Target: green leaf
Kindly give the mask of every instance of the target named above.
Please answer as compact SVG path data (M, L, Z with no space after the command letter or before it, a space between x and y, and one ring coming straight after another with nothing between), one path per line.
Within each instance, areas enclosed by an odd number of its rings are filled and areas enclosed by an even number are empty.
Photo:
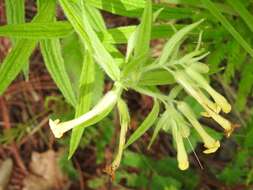
M251 115L251 118L248 124L247 125L247 133L243 140L244 140L243 145L245 148L252 148L253 146L253 126L252 128L253 124L253 118Z
M207 62L210 68L210 73L215 73L219 71L219 66L225 58L226 47L225 46L223 43L217 43L219 44L215 45L215 48L207 58Z
M152 4L151 0L147 0L146 2L146 6L143 13L141 21L141 23L138 27L136 37L136 44L134 50L135 57L141 54L149 54L150 46L151 35L152 21Z
M40 23L35 23L15 24L11 24L3 26L0 26L0 36L15 38L19 38L32 39L36 40L37 39L59 38L72 34L73 30L73 29L69 22L59 21L58 22Z
M124 153L124 158L122 161L122 165L127 166L132 168L136 168L140 171L148 173L147 174L147 175L151 172L152 172L152 176L159 175L165 176L168 177L175 179L174 183L171 180L171 184L178 184L179 188L182 182L187 188L187 190L196 190L197 185L199 180L198 177L194 171L190 169L186 171L183 172L178 169L178 167L176 159L171 157L172 156L168 156L162 159L157 159L153 160L153 159L142 154L129 151L126 150ZM159 184L163 184L162 180ZM156 181L157 183L160 181ZM159 180L158 178L155 179Z
M79 93L79 82L83 65L84 55L83 55L85 50L77 34L75 33L72 34L61 40L62 54L64 61L66 70L70 79L72 86L76 95L80 94Z
M171 84L175 83L175 79L174 78L171 74L166 71L162 69L158 69L156 70L150 71L143 73L143 74L140 79L138 83L139 85L144 86L164 85Z
M87 18L89 21L92 27L97 32L97 34L99 38L99 33L106 34L108 33L108 31L106 27L106 23L104 21L103 17L98 9L95 8L84 2L84 9L87 14ZM124 56L123 55L115 46L110 43L106 43L108 44L104 44L106 49L114 58L115 63L120 65L123 60Z
M47 69L58 87L67 101L68 102L74 107L75 107L77 102L70 80L66 71L63 58L59 39L53 39L51 40L42 40L40 44L43 58ZM53 11L47 15L51 18L49 20L53 22L55 19L55 11ZM41 9L41 5L40 3L45 3L40 0L39 1L39 9Z
M164 0L168 3L178 5L188 5L193 6L199 8L205 8L205 6L203 6L203 4L198 1L200 0ZM215 6L217 6L217 7L220 11L225 13L228 14L232 15L237 16L237 13L230 7L226 4L224 3L214 2Z
M76 3L66 0L60 0L61 7L63 8L64 12L75 30L79 35L83 42L87 47L94 55L94 57L97 62L104 70L107 74L109 76L114 80L118 80L120 77L120 71L113 58L103 45L95 32L92 28L90 23L88 19L87 13L83 10L84 8L80 3Z
M110 12L114 14L130 17L141 17L146 1L144 0L86 0L85 2L99 9L101 9ZM160 8L164 8L164 9L161 13L158 18L163 19L177 19L188 18L192 17L194 13L193 12L192 10L187 8L167 7L161 4L158 4L154 5L153 10L154 12L160 9Z
M226 50L227 58L227 66L226 64L224 75L223 73L224 80L228 85L234 77L235 75L236 70L240 70L241 66L245 61L247 57L247 54L237 41L236 42L233 38L226 46L227 46Z
M241 17L248 26L253 33L253 16L247 9L243 3L239 0L226 0L227 3L232 6L235 11L238 12Z
M148 184L148 179L144 172L138 173L131 173L125 170L119 170L121 171L117 171L116 176L115 182L118 183L123 180L126 181L126 185L132 189L146 189L146 188Z
M156 189L173 190L179 190L181 186L180 182L171 177L167 176L165 177L158 175L154 175L152 178L152 183L151 185L152 189Z
M124 44L128 42L128 40L132 34L136 31L137 26L133 25L131 26L126 26L109 29L108 28L107 32L102 32L98 33L99 38L100 38L103 43L122 44ZM164 25L156 25L152 26L152 30L151 37L152 39L161 38L167 38L171 36L174 32L171 26L170 25L166 25L162 24Z
M167 113L169 113L167 109L161 116L158 121L156 125L155 129L149 144L148 147L149 150L150 148L157 136L159 132L164 126L164 125L168 124L168 118L171 116Z
M77 101L69 78L65 68L64 61L62 56L60 44L59 40L55 39L51 40L42 40L41 43L41 49L44 61L48 71L65 98L71 105L75 107Z
M253 58L253 50L250 45L233 26L226 18L226 17L222 15L222 14L212 2L211 0L201 0L202 2L211 13L217 20L219 20L223 26L235 39Z
M25 15L24 0L5 0L6 13L7 19L7 23L10 24L17 24L24 23L25 21Z
M239 88L237 94L237 96L235 105L238 110L239 111L243 111L245 108L247 102L248 96L251 93L253 84L253 60L251 60L251 61L243 66L241 75L241 79L239 83Z
M160 110L159 103L156 99L154 102L154 105L150 113L149 114L138 128L130 137L125 146L125 148L126 148L138 139L153 125L157 118Z
M168 41L163 49L162 53L159 60L158 64L162 65L166 63L176 47L184 38L187 34L203 22L205 20L201 20L199 21L194 23L187 26L186 26L174 34Z
M76 109L76 115L74 116L78 117L85 113L89 111L92 105L92 99L94 94L95 94L93 90L94 89L95 77L95 64L93 60L92 55L87 51L86 50L81 76L79 82L79 96L78 103ZM83 125L78 125L80 126L75 127L72 131L69 150L69 157L70 159L78 147L79 144L84 131L84 129Z
M19 38L30 39L37 39L60 38L67 37L74 32L73 28L69 22L63 21L54 21L56 22L35 23L15 24L0 26L0 36L7 37ZM132 25L130 26L125 26L113 28L106 30L99 30L97 34L99 38L103 43L108 44L123 44L127 43L128 39L138 26ZM164 38L168 38L174 34L174 31L171 25L163 24L159 24L157 25L153 25L152 28L151 39ZM206 29L204 39L205 37L209 38L213 38L213 34L219 33L219 30ZM181 29L184 25L177 24L173 25L176 29ZM199 35L196 33L191 33L191 35L195 36ZM212 37L211 36L212 33Z
M102 30L102 32L106 31L106 25L104 21L103 17L98 9L95 8L86 3L86 2L85 0L84 7L86 11L87 15L87 17L88 17L93 29L97 32L101 32Z
M4 94L3 93L8 86L15 78L18 74L24 67L27 62L26 62L33 51L38 41L34 40L19 40L12 49L11 51L6 57L0 67L0 94ZM32 22L44 22L49 19L48 17L49 13L55 10L55 1L46 1L46 2L38 13L35 17Z
M140 67L146 62L149 57L150 43L151 36L152 20L152 4L150 0L148 0L145 7L142 18L141 23L137 28L135 32L133 33L128 42L127 55L127 62L129 57L130 58L132 52L132 50L134 54L132 59L126 64L125 65L123 72L123 76L127 76L130 72L139 66Z
M25 9L24 4L25 6L25 1L23 0L5 0L6 13L7 19L7 24L9 25L13 24L17 24L24 23L25 21ZM29 76L28 77L29 71L29 61L27 60L25 65L23 69L24 74L26 79L28 80ZM17 41L17 39L13 38L11 38L12 44L13 46Z

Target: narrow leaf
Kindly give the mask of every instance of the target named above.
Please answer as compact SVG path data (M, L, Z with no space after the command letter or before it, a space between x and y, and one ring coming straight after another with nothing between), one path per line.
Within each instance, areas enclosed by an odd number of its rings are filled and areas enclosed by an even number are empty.
M72 25L75 30L83 41L86 46L94 53L94 58L107 74L109 76L114 80L118 80L120 76L120 71L114 60L102 44L94 30L92 29L91 25L88 20L86 13L83 10L82 5L66 0L60 0L60 3L65 13Z
M252 90L253 82L253 60L251 60L249 64L245 64L243 67L241 75L241 79L239 83L239 88L237 94L236 102L235 104L236 108L240 111L242 111L244 110L248 99L248 94L249 96Z
M168 119L170 117L168 113L168 110L166 110L161 116L158 121L154 130L154 132L150 141L149 146L148 144L148 149L150 149L150 148L154 142L154 141L156 138L159 132L167 123L167 126L169 122Z
M138 139L153 125L157 118L159 113L159 103L156 99L154 102L154 105L151 111L147 117L145 119L138 129L131 135L125 146L125 148L126 148Z
M160 69L159 70L155 70L147 72L144 73L140 79L138 83L139 85L144 86L162 85L166 85L175 83L175 79L174 78L171 74L164 70Z
M191 31L203 22L203 20L201 20L199 21L194 23L187 26L186 26L174 34L169 40L164 47L160 58L158 64L162 65L166 63L176 47L180 41L182 41L185 36Z
M25 21L25 14L24 9L25 11L24 4L24 0L5 0L6 13L7 19L7 23L10 24L17 24L24 23Z
M130 17L141 17L142 14L145 7L146 0L86 0L86 3L99 9L101 9L110 12L114 14ZM158 18L163 19L177 19L188 18L192 17L194 13L191 9L187 8L167 7L161 4L155 4L153 10L154 12L160 9L160 8L164 8L164 9L161 13Z
M201 0L202 2L215 18L221 22L221 23L228 32L230 32L230 33L247 52L253 57L253 50L249 44L247 42L240 34L232 25L226 18L226 17L222 15L222 14L212 2L213 1L207 0Z
M226 0L228 4L232 6L235 11L238 12L241 17L248 26L253 33L253 16L245 6L240 0Z
M141 24L137 27L136 31L132 34L131 39L130 37L128 41L127 56L127 60L130 59L130 60L125 66L123 73L124 77L125 76L133 70L139 66L139 67L146 62L146 61L149 57L150 43L151 36L152 20L152 1L148 0L145 7L141 21ZM132 59L131 60L130 57L132 52L132 50L134 54Z
M15 38L19 38L32 39L36 40L37 39L59 38L72 34L73 30L73 29L69 22L57 21L59 22L43 23L35 23L15 24L9 24L4 26L0 26L0 36Z
M64 65L64 62L61 51L60 43L58 39L54 39L52 40L42 40L41 43L41 49L44 61L46 65L48 71L65 98L72 106L76 106L76 98L68 76Z
M17 24L24 23L25 21L25 1L23 0L5 0L6 12L7 20L7 24L9 25L13 24ZM29 69L29 61L27 60L25 65L23 69L24 74L26 79L28 79ZM14 44L18 41L14 38L11 38L12 44L12 45L16 45Z
M145 9L144 10L141 21L141 24L138 26L136 40L136 45L134 49L135 52L133 53L136 55L144 54L148 54L149 53L150 45L151 34L152 22L152 4L151 0L147 0Z
M95 64L93 60L92 56L87 50L86 52L82 70L81 75L79 82L79 94L78 103L76 109L76 115L74 116L78 117L85 113L89 111L92 105L92 98L94 94L93 92L95 79ZM84 127L81 125L73 129L72 131L69 150L69 158L72 157L72 156L78 147L79 144L84 131Z
M33 40L19 40L12 49L10 53L7 55L0 67L0 94L2 94L8 86L15 78L21 70L25 66L26 62L33 51L37 43L37 41ZM32 22L44 22L44 21L49 19L48 14L55 9L55 1L46 1L45 3L39 12L35 17Z
M72 88L70 80L66 71L62 54L59 39L54 39L50 40L42 40L40 44L43 57L44 61L46 65L47 69L58 87L62 93L63 95L70 104L75 107L77 101L74 92L73 88ZM55 14L56 14L55 10L48 14L48 15L50 19L49 19L52 23L55 19ZM42 3L45 3L41 0L39 0L39 10L41 9Z

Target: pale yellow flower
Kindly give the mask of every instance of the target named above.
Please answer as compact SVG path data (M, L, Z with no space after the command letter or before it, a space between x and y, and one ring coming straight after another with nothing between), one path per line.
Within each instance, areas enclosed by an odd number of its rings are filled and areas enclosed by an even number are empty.
M214 119L222 128L224 128L226 136L229 137L233 131L235 129L231 126L233 125L226 119L221 116L210 109L206 107L205 110L206 110L208 115Z
M195 87L196 86L191 80L187 79L186 73L182 71L178 71L176 72L175 72L174 76L177 82L182 85L182 86L186 91L186 92L194 98L198 103L204 107L205 106L209 107L211 109L217 113L219 113L220 109L221 108L207 98L200 90Z
M177 147L177 154L178 166L180 170L185 170L189 168L189 163L188 158L183 141L183 138L180 132L179 131L177 126L175 122L174 123L173 125L172 123L172 131L173 137L176 143Z
M195 114L193 112L189 106L184 102L179 102L178 104L178 108L184 115L189 121L198 133L199 134L201 138L204 143L204 147L208 149L203 152L207 154L215 152L220 146L220 142L219 141L212 138L203 128L196 118Z
M69 121L64 122L60 122L59 118L55 120L54 121L50 119L49 122L50 127L53 133L56 138L61 138L65 132L66 132L81 124L86 124L87 126L91 125L95 123L100 119L108 114L116 103L117 101L118 95L116 90L111 90L113 91L110 91L106 94L104 96L100 101L93 109L79 117Z
M231 111L231 106L223 96L217 92L211 87L203 76L190 67L187 67L185 70L186 72L189 76L190 77L204 89L208 92L217 104L219 105L223 112L228 113Z

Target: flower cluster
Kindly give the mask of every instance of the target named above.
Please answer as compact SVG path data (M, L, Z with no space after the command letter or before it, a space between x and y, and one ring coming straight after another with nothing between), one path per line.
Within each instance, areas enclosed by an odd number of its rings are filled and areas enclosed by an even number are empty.
M229 137L234 129L232 124L226 119L220 115L220 112L229 113L231 110L231 106L225 98L211 87L208 82L203 75L209 71L209 67L198 61L205 56L193 57L201 51L196 51L185 56L177 61L173 61L173 63L168 63L164 68L172 74L178 84L191 96L200 104L205 111L201 115L205 117L210 117L216 121L225 131L226 136ZM189 128L190 124L197 132L201 138L203 142L206 149L203 152L207 154L215 152L220 146L220 142L209 135L201 125L198 120L197 117L189 105L183 101L175 101L175 104L171 104L165 109L169 110L170 119L167 120L167 126L162 128L168 131L170 128L174 141L175 139L177 149L177 153L178 165L181 170L187 169L189 165L186 151L184 145L183 139L188 137L190 132ZM205 95L208 94L209 96Z
M210 117L214 119L220 126L224 128L226 136L229 137L233 131L233 128L231 123L219 114L222 110L225 113L229 113L231 110L231 106L223 96L217 92L212 88L201 74L194 67L188 66L183 70L177 71L173 74L177 82L185 89L187 93L193 97L203 108L204 108L205 112L201 114L206 117ZM211 96L214 101L210 100L204 93L203 90L204 90Z

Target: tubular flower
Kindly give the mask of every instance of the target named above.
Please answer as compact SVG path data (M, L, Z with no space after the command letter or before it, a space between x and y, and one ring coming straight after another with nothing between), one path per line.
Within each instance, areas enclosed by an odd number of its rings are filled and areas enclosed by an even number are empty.
M189 137L190 133L190 128L188 126L189 124L188 123L180 113L172 106L168 107L167 110L169 110L170 117L171 117L173 121L170 121L170 123L174 121L177 126L180 126L180 130L179 131L182 137L185 138Z
M204 95L200 89L195 87L196 86L189 78L188 80L186 74L183 70L174 72L174 76L177 82L182 85L185 90L192 96L193 96L198 103L204 108L206 112L205 111L202 115L206 117L212 117L219 125L225 129L225 133L227 137L229 137L233 131L234 129L229 121L224 118L218 114L221 108L225 113L227 113L231 110L231 106L230 105L224 97L218 93L213 89L211 87L204 78L203 76L189 68L184 69L186 70L188 77L189 77L193 78L194 82L198 84L208 92L212 96L216 103L215 104L211 101Z
M189 94L203 107L207 107L211 109L217 113L219 113L220 109L220 108L206 97L200 90L195 88L193 83L185 77L186 73L182 71L179 71L175 72L174 76L176 80L179 84L181 84L188 94Z
M222 110L223 112L228 113L231 111L231 106L223 96L217 92L212 88L201 74L195 71L195 70L190 67L189 67L185 69L186 73L196 82L204 89L207 91Z
M112 109L116 103L118 98L118 91L116 90L112 90L107 93L93 109L81 116L72 120L64 122L60 122L59 118L55 120L54 121L50 119L49 122L50 127L53 133L56 138L61 138L65 132L66 132L83 123L87 126L94 124L100 120L108 114Z
M214 119L222 128L224 128L226 136L229 137L230 137L230 136L232 133L234 129L234 128L230 122L229 121L218 114L214 112L208 108L205 108L205 111L206 109L208 115Z
M211 153L216 152L219 147L220 147L220 143L219 141L212 138L203 128L196 118L195 114L193 112L189 106L184 102L179 102L178 104L178 108L189 121L198 133L199 134L201 138L204 143L204 147L207 148L207 149L203 152L207 154Z
M178 166L180 170L184 170L188 169L189 165L188 157L184 146L183 139L182 135L181 134L178 130L178 128L175 122L176 121L173 121L172 128L172 134L174 139L175 139L177 147L177 154Z

